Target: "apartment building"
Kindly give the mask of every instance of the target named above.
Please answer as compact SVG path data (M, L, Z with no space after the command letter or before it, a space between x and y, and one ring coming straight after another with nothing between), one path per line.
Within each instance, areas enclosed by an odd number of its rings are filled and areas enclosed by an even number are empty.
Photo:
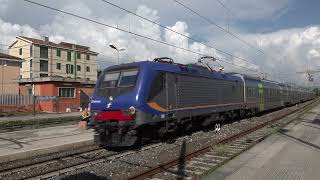
M0 53L0 95L9 94L18 94L18 90L19 86L18 82L20 73L21 62L22 64L23 60L17 57L6 54Z
M17 36L15 41L9 48L9 55L21 58L25 60L22 64L21 70L20 72L21 78L55 77L63 77L77 79L84 79L89 80L96 81L97 77L97 65L96 60L98 53L91 51L89 47L71 43L65 42L55 43L50 41L48 36L43 39L38 39L27 37L21 36Z
M90 96L92 95L97 78L97 65L96 60L98 53L91 51L89 47L65 42L56 43L49 41L49 38L39 39L21 36L17 36L15 41L9 48L9 54L11 55L25 60L20 68L19 93L23 95L30 94L37 96L40 101L39 104L39 108L41 111L52 112L76 111L80 107L84 108L88 106Z

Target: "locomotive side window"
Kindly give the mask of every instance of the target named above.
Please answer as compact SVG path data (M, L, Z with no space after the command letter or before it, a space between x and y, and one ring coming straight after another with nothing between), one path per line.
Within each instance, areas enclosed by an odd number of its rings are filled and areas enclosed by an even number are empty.
M103 78L103 81L101 83L100 88L113 88L117 86L115 85L117 85L120 74L120 72L115 72L117 73L106 73Z
M164 90L165 86L165 74L163 73L159 73L159 74L155 79L152 84L151 89L149 94L149 98L147 99L152 100L158 95L158 94Z

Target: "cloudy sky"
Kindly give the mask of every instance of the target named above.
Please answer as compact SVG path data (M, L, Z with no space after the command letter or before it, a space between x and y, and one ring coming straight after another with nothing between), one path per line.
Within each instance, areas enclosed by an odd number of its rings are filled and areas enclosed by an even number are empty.
M212 22L236 35L240 40L225 32L190 12L173 0L107 0L133 12L165 26L173 30L197 40L196 42L132 15L100 0L32 0L40 3L95 20L99 22L123 29L199 53L218 57L221 61L212 65L217 66L224 66L226 71L234 71L252 74L259 72L266 72L269 79L294 82L301 84L306 84L306 76L295 72L307 69L320 69L320 30L318 18L320 13L317 8L320 7L320 1L312 0L299 1L295 0L199 0L179 0L186 5L207 18ZM100 68L116 63L116 53L107 45L113 43L128 49L120 54L121 62L139 61L163 56L172 57L176 62L185 63L196 62L199 55L145 39L97 24L92 23L31 4L22 0L0 0L0 37L1 51L5 52L8 45L12 43L17 35L21 35L38 38L48 35L53 42L67 41L89 46L95 51L99 53L98 63ZM227 52L235 56L228 55L211 47ZM246 62L235 57L246 58ZM314 82L320 82L317 75Z

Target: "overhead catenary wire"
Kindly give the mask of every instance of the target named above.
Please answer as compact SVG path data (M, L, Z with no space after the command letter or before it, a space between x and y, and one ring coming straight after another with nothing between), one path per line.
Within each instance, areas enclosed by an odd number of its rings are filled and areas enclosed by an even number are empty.
M229 14L237 20L237 22L242 21L236 14L235 16L235 12L234 14L231 9L224 3L220 0L216 0L222 7L226 9ZM268 44L267 45L267 46L279 55L282 56L282 55L279 50L278 50L274 48ZM258 39L260 39L259 37Z
M53 58L49 57L51 58L49 59L56 60L57 63L61 63L62 62L66 63L66 65L62 64L60 65L62 66L66 66L68 62L69 63L73 63L73 57L71 61L65 60L60 59L62 58L66 59L68 57L64 55L62 55L58 58ZM227 61L222 61L224 63L237 67L251 71L255 72L259 72L259 71L247 68L247 67L239 65L235 65L234 63ZM39 56L31 56L29 57L21 58L28 61L33 58L41 59L41 57ZM96 65L93 63L83 63L83 65ZM106 62L104 60L96 59L96 61L102 62ZM41 62L34 61L31 63L38 63L38 64ZM13 52L18 51L19 51L17 48L16 50L12 50ZM117 62L116 60L112 61L112 60L110 61L116 63ZM89 60L84 60L84 62L87 62L91 60ZM27 48L21 48L23 49L30 50ZM76 61L78 61L81 59L76 59ZM53 63L50 64L53 65ZM221 61L220 59L217 60L219 60ZM70 64L73 65L75 64ZM111 60L107 60L109 61Z
M202 15L186 5L177 0L173 0L181 6L195 14L211 24L217 27L227 33L239 40L246 44L250 47L259 51L260 49L257 48L242 39L237 35L228 30L227 30L221 26L216 23L212 21L208 18ZM233 15L239 22L240 20L240 18L233 14L229 8L220 1L217 1L222 4L221 5L229 10L229 13L232 13L232 17ZM262 51L261 51L265 56L269 56L273 59L276 60L280 60L281 65L282 63L281 58L277 59L270 55L268 55ZM268 47L273 50L281 56L282 56L279 52L268 44L267 45ZM285 74L283 73L281 72L281 74Z
M85 17L69 12L52 7L36 2L29 0L23 0L26 2L42 7L55 11L72 16L80 19L94 23L110 28L118 30L122 32L123 32L134 35L138 37L146 39L152 41L162 44L178 49L182 50L198 55L202 56L206 56L209 54L205 54L194 51L186 48L177 46L166 42L148 37L137 33L135 33L125 29L117 27L104 23ZM257 71L243 66L239 66L251 71ZM234 66L238 66L236 64L229 62L227 63ZM221 59L218 59L223 62L228 62Z
M245 61L245 62L253 64L253 63L246 59L235 55L225 51L212 46L206 43L199 41L201 40L196 39L184 34L174 30L173 29L163 25L159 23L148 18L142 16L129 10L122 7L116 4L106 0L100 0L112 6L122 10L128 13L140 18L156 25L157 25L162 28L170 31L184 37L193 41L193 42L197 42L205 46L215 50L221 53L225 54L229 56L231 56L237 59Z
M244 40L236 34L228 30L214 22L210 19L204 16L183 3L177 0L172 0L189 11L198 16L202 19L203 19L209 23L215 26L221 30L225 32L233 37L237 39L248 46L254 49L262 54L266 56L268 56L267 54L260 49L251 44L245 40ZM271 56L273 60L275 58Z

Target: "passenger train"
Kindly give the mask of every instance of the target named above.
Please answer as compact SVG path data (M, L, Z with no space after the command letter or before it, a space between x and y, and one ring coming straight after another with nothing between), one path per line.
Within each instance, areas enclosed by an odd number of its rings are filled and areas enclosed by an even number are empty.
M215 123L220 120L237 118L241 118L248 115L283 107L310 100L316 96L313 92L299 87L261 79L234 73L224 73L217 71L210 70L206 67L195 64L178 64L167 58L158 58L153 61L146 61L136 62L112 66L105 69L98 79L90 106L95 128L95 134L94 138L96 143L102 146L112 147L131 146L138 144L144 139L151 139L155 137L161 137L169 133L179 132L188 130L195 126L208 126Z

